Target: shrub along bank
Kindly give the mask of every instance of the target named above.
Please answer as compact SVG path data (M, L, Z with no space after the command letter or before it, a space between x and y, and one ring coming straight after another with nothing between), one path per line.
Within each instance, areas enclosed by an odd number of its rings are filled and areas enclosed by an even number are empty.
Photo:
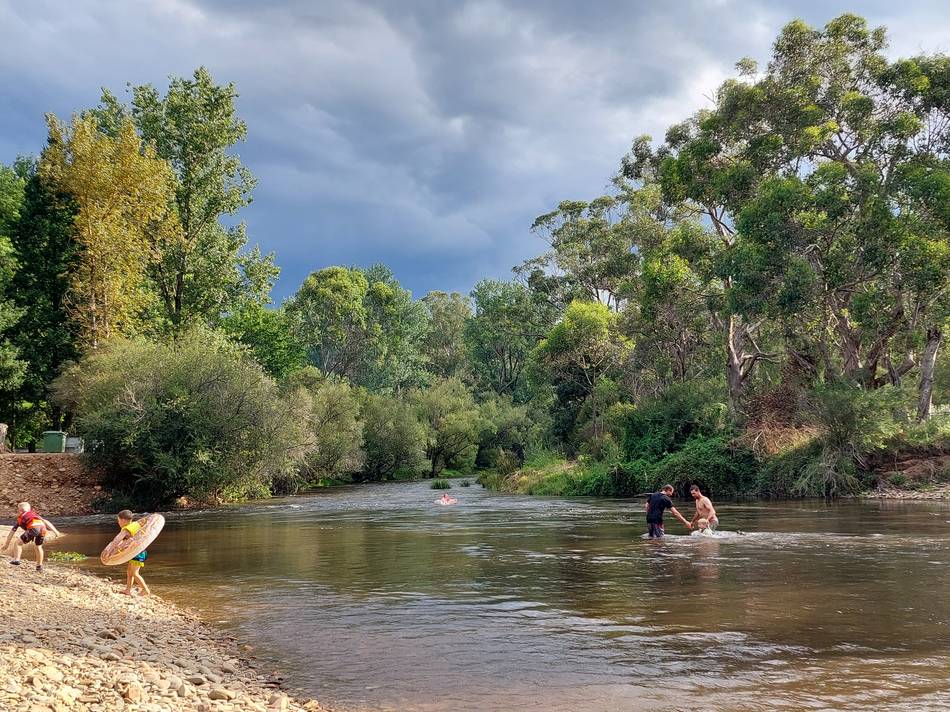
M481 474L480 483L491 489L537 495L629 497L654 490L669 482L683 495L694 482L716 497L824 497L856 494L877 487L901 487L922 490L950 481L950 411L941 410L923 424L905 417L906 407L914 394L892 386L865 392L837 386L805 392L797 410L801 422L777 424L768 430L750 423L746 430L730 430L717 422L718 407L701 390L672 392L668 401L651 403L638 410L626 409L614 421L615 431L606 438L623 442L623 447L609 446L600 449L615 459L583 455L571 461L550 452L529 455L522 468L512 471L495 470ZM699 409L689 407L689 399L695 396ZM762 440L776 440L777 448Z

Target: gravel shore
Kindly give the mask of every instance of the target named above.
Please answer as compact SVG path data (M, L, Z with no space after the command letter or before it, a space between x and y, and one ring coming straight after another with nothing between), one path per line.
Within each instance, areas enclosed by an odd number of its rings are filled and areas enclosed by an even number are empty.
M135 710L143 712L186 711L190 712L231 711L235 712L306 711L326 710L315 701L294 698L279 689L280 678L255 670L252 662L244 658L235 641L207 626L191 614L159 599L125 596L115 584L78 570L69 564L50 563L41 574L32 563L32 547L27 547L22 566L10 566L8 557L0 556L0 607L4 618L0 633L0 710L14 712L51 712Z

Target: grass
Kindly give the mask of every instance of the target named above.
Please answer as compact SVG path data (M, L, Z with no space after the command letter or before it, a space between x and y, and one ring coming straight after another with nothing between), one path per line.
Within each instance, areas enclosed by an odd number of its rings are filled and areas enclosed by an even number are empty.
M436 490L446 490L451 488L451 483L446 479L440 478L432 481L430 488Z
M88 557L78 552L62 551L53 551L48 553L47 557L50 561L65 562L77 562L86 560Z

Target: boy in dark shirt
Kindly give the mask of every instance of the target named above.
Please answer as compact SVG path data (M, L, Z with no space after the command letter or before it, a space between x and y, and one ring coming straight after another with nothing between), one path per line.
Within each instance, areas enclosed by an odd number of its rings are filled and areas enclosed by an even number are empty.
M671 498L674 492L672 485L665 485L660 491L649 495L646 505L646 516L649 538L660 538L664 536L663 513L667 509L688 529L692 528L691 523L684 518L673 505Z

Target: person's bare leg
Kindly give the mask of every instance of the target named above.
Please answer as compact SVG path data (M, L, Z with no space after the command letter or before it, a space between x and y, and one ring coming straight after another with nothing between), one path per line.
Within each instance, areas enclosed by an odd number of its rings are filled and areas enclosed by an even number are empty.
M133 575L133 579L139 586L143 596L147 597L150 596L150 591L148 587L140 573L140 567L135 567Z
M42 545L36 545L36 563L38 569L42 568L44 561L45 557L45 553L44 549Z
M20 538L16 538L14 546L14 553L12 561L20 562L21 558L23 545L19 539Z
M128 595L132 595L132 591L133 579L135 574L135 570L134 563L130 561L127 567L127 580L126 587L123 592L124 594Z

